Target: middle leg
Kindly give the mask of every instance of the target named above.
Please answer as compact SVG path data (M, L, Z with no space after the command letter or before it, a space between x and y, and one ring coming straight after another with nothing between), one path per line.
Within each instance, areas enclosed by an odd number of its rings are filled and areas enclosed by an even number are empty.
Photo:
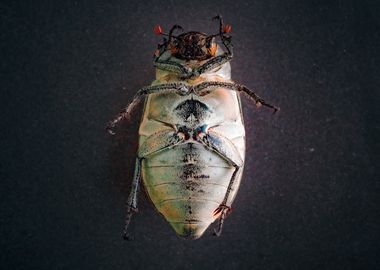
M170 83L150 86L144 87L139 90L135 95L133 99L123 111L119 113L119 115L113 120L108 123L107 129L111 135L116 134L114 130L120 121L124 120L128 120L132 111L141 100L141 99L147 95L157 93L176 93L182 95L186 94L190 91L190 87L186 84L177 82L179 83Z

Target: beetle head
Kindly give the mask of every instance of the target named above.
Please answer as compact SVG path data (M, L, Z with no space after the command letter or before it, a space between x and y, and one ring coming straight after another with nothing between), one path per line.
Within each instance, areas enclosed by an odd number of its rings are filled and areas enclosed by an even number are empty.
M169 45L172 55L180 59L189 60L205 60L214 56L215 56L217 46L215 42L213 37L208 36L203 33L192 31L190 32L184 33L180 35L175 38L173 38Z
M225 34L231 32L231 26L223 24L222 18L219 15L212 19L218 19L220 23L220 29L218 34L208 35L204 33L193 31L183 33L177 36L173 35L173 32L178 29L183 31L182 27L178 25L174 25L170 30L169 34L163 33L162 27L158 26L154 27L154 32L159 35L168 36L168 39L164 38L164 43L160 45L158 50L156 53L156 57L159 57L164 51L169 49L174 57L185 60L195 60L200 61L215 57L217 49L217 45L215 41L215 37L219 36L222 38L226 38Z

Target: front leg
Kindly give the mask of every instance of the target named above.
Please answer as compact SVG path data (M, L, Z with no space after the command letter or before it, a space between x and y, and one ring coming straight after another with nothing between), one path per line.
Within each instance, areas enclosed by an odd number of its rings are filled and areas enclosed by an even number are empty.
M191 77L192 71L192 69L181 64L177 62L172 61L168 59L165 60L161 60L160 57L156 57L154 60L154 67L155 67L162 70L171 72L177 74L180 78Z
M116 134L114 130L118 123L123 120L128 120L132 111L140 101L144 97L147 95L157 93L176 93L182 95L186 94L190 91L188 86L184 83L166 83L168 84L163 84L145 87L140 89L135 95L133 99L123 111L119 113L119 115L113 120L108 123L107 128L108 132L112 135Z
M193 69L182 64L168 59L164 60L160 60L161 56L155 57L154 62L154 67L177 74L181 80L192 79L199 77L202 74L221 66L227 62L231 61L233 57L233 50L232 46L229 42L225 41L225 45L228 51L223 54L210 59L205 63L198 67Z
M154 62L154 66L159 69L167 71L172 72L178 75L180 79L184 80L189 79L193 79L198 77L203 74L219 67L228 62L232 60L233 56L233 47L231 43L231 37L227 37L222 34L221 35L222 42L225 47L227 51L221 55L213 57L198 67L193 69L182 64L177 62L172 61L168 59L164 60L161 60L163 53L161 53L155 57Z
M202 74L217 68L230 61L233 59L233 48L231 42L230 44L231 37L226 37L222 35L221 34L222 41L227 51L221 55L212 58L197 68L192 72L191 76L196 77Z
M232 60L233 56L232 51L232 46L231 48L231 53L227 52L219 56L217 56L211 59L199 67L194 70L191 75L191 76L196 77L202 74L217 68L228 62Z

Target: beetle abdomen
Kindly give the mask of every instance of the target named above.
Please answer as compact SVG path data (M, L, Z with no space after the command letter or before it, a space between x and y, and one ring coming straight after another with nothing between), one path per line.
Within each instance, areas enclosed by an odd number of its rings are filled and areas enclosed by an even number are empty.
M142 162L142 172L145 186L149 196L157 209L173 227L179 236L194 239L200 237L207 228L217 217L213 213L216 208L222 203L234 170L227 162L214 152L197 143L185 143L160 152L151 156Z

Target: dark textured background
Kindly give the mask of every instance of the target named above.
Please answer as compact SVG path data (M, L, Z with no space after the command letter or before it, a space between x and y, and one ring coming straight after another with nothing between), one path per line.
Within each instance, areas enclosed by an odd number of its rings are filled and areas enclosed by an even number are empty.
M30 1L1 3L1 109L2 113L1 152L1 267L7 269L379 269L379 212L376 203L379 191L378 155L379 151L379 87L380 11L378 1L236 1L225 1ZM107 135L103 127L128 101L139 88L150 83L153 79L152 54L159 40L151 30L157 22L167 29L176 23L188 30L200 30L213 34L218 27L209 19L218 13L223 14L226 22L232 25L236 57L232 63L234 81L246 84L267 100L282 107L280 113L272 117L268 109L257 110L245 99L243 103L247 129L247 157L244 178L231 215L227 220L222 238L212 238L210 229L199 241L182 241L150 204L145 194L140 195L140 212L133 221L132 231L137 240L123 243L121 236L126 201L133 172L134 158L137 147L137 126L142 110L135 111L133 123L124 126L126 131L113 139Z

